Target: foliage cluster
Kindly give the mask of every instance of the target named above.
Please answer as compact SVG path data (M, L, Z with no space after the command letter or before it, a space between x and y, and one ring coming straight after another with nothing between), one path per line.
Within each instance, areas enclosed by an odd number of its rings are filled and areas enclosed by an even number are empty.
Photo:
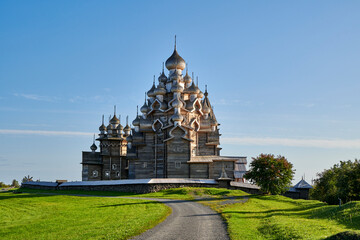
M257 158L252 158L253 160L250 164L250 169L248 173L246 173L244 177L251 180L251 181L259 186L263 192L267 193L276 194L280 194L286 191L290 186L294 173L293 166L285 157L280 155L276 157L272 154L260 154Z
M11 184L9 185L5 184L4 182L0 182L0 188L7 188L11 187L18 188L20 187L18 181L15 179L13 179Z
M5 182L0 182L0 188L7 188L11 186L4 183Z
M22 183L29 182L33 181L33 176L32 178L29 174L28 176L24 176L23 180L22 178Z
M342 161L338 164L335 164L333 167L318 174L318 178L314 182L314 188L311 192L311 198L319 200L324 201L330 204L338 204L340 199L344 202L348 202L354 200L360 200L360 161L356 159L353 161Z

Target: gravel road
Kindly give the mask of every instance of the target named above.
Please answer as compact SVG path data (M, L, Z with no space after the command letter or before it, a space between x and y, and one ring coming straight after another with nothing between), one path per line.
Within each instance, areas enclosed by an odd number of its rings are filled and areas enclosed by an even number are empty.
M155 200L163 203L172 208L172 214L164 221L153 228L136 237L132 238L134 240L199 240L223 240L229 239L225 225L219 214L216 213L208 207L192 201L173 200L155 199L148 199L151 200Z

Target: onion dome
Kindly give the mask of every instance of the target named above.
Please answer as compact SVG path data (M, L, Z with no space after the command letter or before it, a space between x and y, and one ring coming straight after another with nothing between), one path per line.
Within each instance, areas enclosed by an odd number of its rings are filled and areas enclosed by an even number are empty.
M202 112L206 114L209 114L211 110L206 101L204 101L202 108Z
M179 69L184 70L186 66L185 60L179 55L176 49L176 45L173 54L167 59L165 64L167 69L170 70L175 69Z
M138 116L133 120L132 125L135 126L139 126L140 124L140 117Z
M95 143L93 143L90 148L92 151L96 151L97 149L97 145L96 147Z
M140 128L143 129L150 129L152 126L152 124L150 120L141 118L140 121Z
M199 91L198 96L198 98L203 98L204 94L202 91Z
M120 122L120 120L116 117L115 113L113 117L110 121L110 123L113 124L119 124Z
M125 136L130 134L131 130L131 128L127 123L124 129L124 134Z
M158 76L158 81L164 83L166 83L168 79L164 73L163 71L159 77Z
M180 101L178 97L172 102L172 107L176 108L180 108L183 107L183 103Z
M183 121L183 116L177 112L173 114L171 118L174 122L177 121L181 121L179 122Z
M100 132L105 131L107 130L107 129L105 125L103 124L99 127L99 131L102 131Z
M156 95L154 93L155 87L155 83L153 83L153 85L149 91L147 92L147 96L150 97L155 97Z
M107 127L107 131L112 131L114 129L112 125L113 124L109 124Z
M182 92L184 89L181 85L177 84L174 84L171 89L171 92Z
M140 108L140 111L144 114L146 114L148 112L149 108L146 103L145 101L144 105Z
M104 124L104 115L102 115L102 124L99 128L99 131L102 132L106 131L107 129L105 125Z
M181 77L179 73L175 70L169 77L170 81L176 81L174 80L178 81L181 80Z
M146 114L148 112L149 108L149 106L148 108L146 101L147 103L146 98L146 92L145 94L144 104L140 109L140 111L144 114ZM154 88L154 85L153 86Z
M124 129L125 133L127 131L131 131L131 127L127 124Z
M119 123L117 127L117 130L121 131L120 132L125 128Z
M165 84L166 83L168 79L164 73L164 64L163 62L162 72L160 76L158 77L158 81L164 83Z
M198 94L200 91L198 87L194 84L194 81L193 81L191 86L189 88L185 89L184 93L194 94Z
M154 91L154 93L157 97L157 95L165 95L166 93L166 92L165 88L164 88L159 85L158 86Z
M187 69L186 74L184 77L184 82L187 83L191 83L192 82L192 78L189 76L188 71Z

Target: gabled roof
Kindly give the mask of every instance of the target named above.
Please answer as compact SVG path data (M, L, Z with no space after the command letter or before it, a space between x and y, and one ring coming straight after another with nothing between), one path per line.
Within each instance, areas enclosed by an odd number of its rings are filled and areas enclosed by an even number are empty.
M303 179L297 183L293 188L297 188L300 189L298 188L302 189L300 188L305 189L312 189L313 187Z

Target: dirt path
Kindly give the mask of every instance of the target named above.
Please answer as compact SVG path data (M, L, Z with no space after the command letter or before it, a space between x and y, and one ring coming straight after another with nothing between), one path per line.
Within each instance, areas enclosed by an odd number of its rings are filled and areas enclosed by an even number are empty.
M153 228L138 236L133 238L135 240L159 240L163 239L170 240L191 240L195 239L200 240L216 240L229 239L225 226L220 215L209 208L199 203L193 201L179 200L151 199L145 198L147 199L161 202L172 208L172 214L164 221Z

